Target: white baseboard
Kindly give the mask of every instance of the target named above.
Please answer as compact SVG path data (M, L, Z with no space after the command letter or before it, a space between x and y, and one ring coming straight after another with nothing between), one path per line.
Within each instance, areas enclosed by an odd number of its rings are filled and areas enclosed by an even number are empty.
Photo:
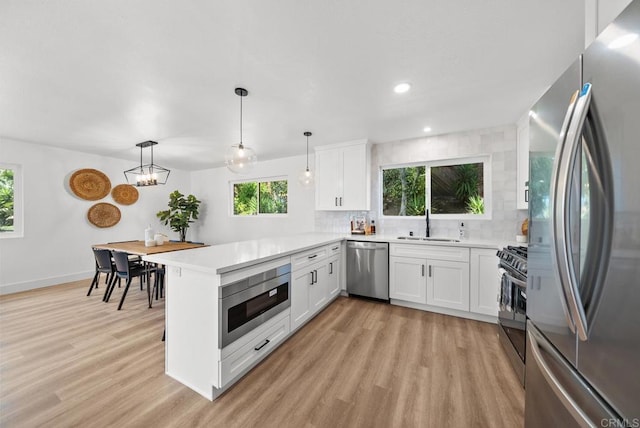
M395 305L432 312L464 318L485 322L490 323L497 324L497 317L482 314L439 307L429 305L403 301L401 300L391 299L390 303Z
M0 295L4 295L9 294L57 285L70 282L92 278L96 271L90 270L92 271L79 272L71 274L34 280L0 285Z

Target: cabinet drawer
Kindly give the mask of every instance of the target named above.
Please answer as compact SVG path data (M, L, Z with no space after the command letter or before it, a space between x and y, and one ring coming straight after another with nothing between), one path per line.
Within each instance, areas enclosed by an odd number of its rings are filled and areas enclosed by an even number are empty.
M329 257L334 256L332 255L340 254L342 249L342 242L336 242L327 246L327 252Z
M264 333L256 337L221 361L221 385L223 386L249 369L267 355L287 337L290 331L290 317L286 316L275 324Z
M328 254L328 247L326 246L324 247L320 247L296 254L291 257L292 270L294 271L302 269L308 266L326 258Z
M406 257L429 258L427 259L454 261L467 262L469 261L469 249L465 247L442 246L438 246L422 244L417 244L413 245L409 244L390 244L390 255L395 256Z

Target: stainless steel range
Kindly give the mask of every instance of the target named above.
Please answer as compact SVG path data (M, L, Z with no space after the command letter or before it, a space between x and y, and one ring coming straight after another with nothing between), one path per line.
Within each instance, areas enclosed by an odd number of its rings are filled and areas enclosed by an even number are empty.
M497 252L500 262L501 283L498 297L499 307L498 323L499 327L499 337L512 365L522 384L524 385L525 367L526 321L526 313L527 261L527 247L508 246Z

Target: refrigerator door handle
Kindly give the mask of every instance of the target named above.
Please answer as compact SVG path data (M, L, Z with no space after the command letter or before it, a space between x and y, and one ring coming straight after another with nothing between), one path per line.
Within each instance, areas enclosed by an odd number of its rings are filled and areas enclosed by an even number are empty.
M560 291L562 308L566 318L567 324L571 331L575 333L573 318L570 312L569 307L566 286L565 287L567 274L565 270L565 265L561 263L560 256L559 242L556 223L559 211L558 208L558 195L566 187L559 184L560 178L560 171L564 166L566 156L564 155L566 147L565 143L569 126L574 113L577 99L579 95L579 91L575 91L571 97L558 139L558 143L555 155L554 167L552 171L550 195L551 205L551 220L552 224L551 231L551 238L552 244L550 247L553 259L557 261L554 266L562 287Z
M583 87L575 107L575 111L568 130L565 143L566 149L563 167L559 172L562 183L561 190L559 211L556 218L557 235L564 244L559 254L560 258L559 262L563 265L566 275L563 284L571 313L575 324L577 334L581 341L586 341L588 337L588 330L587 319L578 288L579 283L574 263L572 262L573 246L570 229L568 225L570 212L569 208L571 195L570 196L571 177L573 176L576 159L580 153L579 149L582 137L582 133L591 99L591 83L586 83Z
M531 351L531 354L535 363L539 368L547 383L564 406L580 426L597 426L585 413L566 390L551 370L541 353L540 348L542 348L556 359L561 359L562 357L557 355L557 351L546 345L543 338L538 339L539 333L529 324L527 328L528 346L527 351Z

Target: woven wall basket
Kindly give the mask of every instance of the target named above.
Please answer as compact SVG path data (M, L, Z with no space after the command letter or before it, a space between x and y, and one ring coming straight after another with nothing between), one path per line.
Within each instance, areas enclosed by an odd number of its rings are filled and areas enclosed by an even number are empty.
M112 189L111 194L115 202L122 205L129 205L133 204L138 200L139 194L138 190L134 186L126 184L121 184L116 186Z
M111 189L111 183L108 177L100 171L93 169L82 169L73 173L70 179L70 187L74 194L80 198L87 200L98 200L103 198L108 195Z
M97 203L88 210L87 217L90 223L100 228L107 228L115 225L121 220L121 212L117 206L107 203Z

